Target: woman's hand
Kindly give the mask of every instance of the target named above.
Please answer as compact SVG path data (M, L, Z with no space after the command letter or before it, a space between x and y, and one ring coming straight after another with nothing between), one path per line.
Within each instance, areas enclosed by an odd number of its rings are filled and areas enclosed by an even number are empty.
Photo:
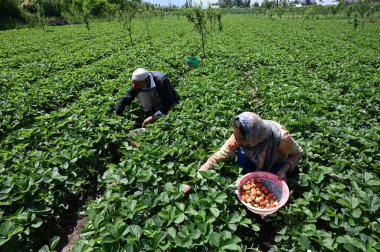
M287 173L290 169L291 168L289 163L286 163L277 173L278 177L282 180L286 180L286 175Z
M213 165L211 163L207 162L201 166L198 170L197 173L197 177L199 178L203 177L202 176L199 171L206 171L213 168ZM184 194L188 194L192 191L192 187L186 184L185 184L183 188L182 189L182 190Z
M200 172L201 171L206 171L213 168L213 165L211 163L207 162L201 166L198 170L197 172L197 176L198 178L202 178L202 176Z
M199 171L206 171L213 168L213 165L209 162L207 162L201 166L198 170Z
M189 185L185 184L185 185L182 190L184 194L188 194L192 191L192 187Z

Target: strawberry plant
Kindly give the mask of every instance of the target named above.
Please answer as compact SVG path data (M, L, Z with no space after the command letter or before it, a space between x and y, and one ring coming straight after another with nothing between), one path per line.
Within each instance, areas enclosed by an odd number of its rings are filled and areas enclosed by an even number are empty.
M379 189L379 92L378 53L379 27L372 23L359 33L351 33L352 25L341 19L313 20L302 26L284 13L279 24L260 16L227 15L223 19L223 33L207 38L211 46L201 67L187 72L184 60L188 55L189 48L196 47L198 39L193 37L186 19L165 15L153 17L150 24L151 39L146 42L145 20L136 19L132 26L138 28L132 37L134 50L125 44L125 35L116 22L91 22L92 40L83 37L84 26L52 27L50 32L25 29L1 32L0 81L2 116L0 126L0 245L2 251L29 250L35 251L60 250L65 244L68 230L83 214L89 219L74 246L74 251L90 250L99 251L244 251L249 250L376 251L380 249L378 212L380 208ZM246 210L235 194L235 185L241 171L234 156L197 178L196 170L232 134L231 123L235 115L244 111L254 111L264 118L277 121L286 126L305 151L298 176L287 181L292 193L286 205L264 219ZM131 73L139 66L166 72L181 97L181 102L168 114L139 134L129 137L137 118L138 102L133 102L123 118L115 115L109 111L129 86ZM190 184L194 190L187 196L180 191L184 184Z

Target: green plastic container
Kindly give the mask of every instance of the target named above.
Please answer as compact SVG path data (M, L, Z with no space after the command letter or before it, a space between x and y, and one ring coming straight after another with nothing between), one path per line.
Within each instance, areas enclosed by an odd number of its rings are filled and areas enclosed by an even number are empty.
M187 57L186 60L186 64L190 66L190 67L197 68L199 65L201 61L199 61L201 60L195 57Z

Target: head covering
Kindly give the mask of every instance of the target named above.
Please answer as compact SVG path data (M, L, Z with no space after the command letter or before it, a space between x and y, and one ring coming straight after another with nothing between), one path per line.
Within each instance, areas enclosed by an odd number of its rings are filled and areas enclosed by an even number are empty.
M278 148L281 137L280 131L276 125L272 121L264 120L254 113L250 112L243 112L236 117L235 120L238 119L242 125L243 129L244 129L245 137L248 143L248 147L241 146L242 151L244 155L248 156L255 165L257 170L269 171L271 167L278 159Z
M250 147L253 147L262 142L270 136L272 132L270 125L267 123L257 115L255 113L249 112L244 112L239 115L235 118L239 119L240 123L241 123L244 130L246 140L247 140Z
M132 81L141 81L147 79L149 77L149 73L146 69L142 68L139 68L135 70L132 75Z

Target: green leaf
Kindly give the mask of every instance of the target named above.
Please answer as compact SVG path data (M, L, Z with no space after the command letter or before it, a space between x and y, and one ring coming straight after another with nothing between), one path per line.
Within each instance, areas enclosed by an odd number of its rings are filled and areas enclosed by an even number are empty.
M303 228L303 234L308 236L312 236L315 235L316 231L316 226L313 224L307 224L309 225L305 225Z
M242 251L241 245L236 242L233 238L231 238L224 240L222 243L221 248L224 250L241 251Z
M216 218L212 215L211 215L207 216L206 224L207 223L212 223L216 221Z
M220 235L218 233L214 232L212 232L211 234L210 232L209 238L209 242L215 247L219 248L220 242Z
M254 223L254 224L251 225L252 230L256 232L260 231L260 226Z
M229 229L233 231L235 231L237 229L237 225L235 224L233 224L229 223L228 226Z
M353 210L352 215L354 218L359 218L361 216L362 212L360 208L357 208Z
M50 247L53 251L54 249L57 245L60 239L60 237L56 236L54 237L50 240Z
M308 181L310 180L310 176L306 174L300 174L300 179L299 179L301 187L302 186L308 186Z
M9 235L11 231L14 227L15 223L12 221L5 221L5 222L1 224L0 229L0 235L2 235L4 237L10 237Z
M181 247L186 248L190 247L192 244L192 242L190 238L189 240L189 235L190 235L188 230L187 227L184 226L183 225L177 234L177 235L175 239L176 244Z
M185 214L183 213L179 213L174 221L177 225L178 224L184 221L185 217Z
M152 217L152 219L154 223L157 227L162 227L163 223L162 218L161 220L160 216L156 215Z
M194 209L194 208L190 207L186 209L185 213L189 215L197 215L198 212Z
M367 182L373 178L373 175L367 172L364 173L365 182Z
M378 209L380 208L380 201L379 197L375 194L374 194L371 201L371 212L375 212L379 210Z
M310 246L310 241L308 237L306 236L300 236L298 239L299 242L303 249L308 249Z
M355 209L358 205L359 207L360 201L358 198L354 197L352 197L351 200L351 205L352 209Z
M235 243L232 243L228 244L224 245L223 244L222 249L227 249L233 251L242 251L241 246L239 244Z
M214 207L210 207L210 210L213 215L213 216L218 217L220 214L220 210L218 208Z
M322 240L322 244L327 248L331 250L334 250L333 243L334 245L334 239L330 238L325 238Z
M139 239L141 237L142 231L141 227L137 225L131 225L130 227L129 225L130 233L131 233L136 237Z
M41 226L43 223L43 222L40 218L36 218L35 220L34 218L32 225L30 225L34 228L37 228Z
M378 232L380 232L380 221L379 221L372 223L372 228Z
M174 239L176 238L176 232L175 228L171 227L167 229L167 233Z
M9 195L10 196L8 193L2 194L4 193L0 193L0 201L2 201L6 199L10 200L9 199ZM10 205L10 203L8 203L0 202L0 205Z
M0 235L4 236L9 238L18 233L22 232L25 229L20 225L15 224L13 221L5 221L0 227Z
M201 235L201 233L199 229L196 229L192 231L190 237L193 241L194 240L198 239Z
M349 201L345 199L341 198L336 201L336 202L345 207L350 208L351 208L351 205Z
M247 218L243 218L240 222L239 224L245 227L249 227L247 226L253 223L252 222L251 219Z
M4 194L8 195L9 192L12 191L14 184L9 185L8 187L4 187L0 190L0 194Z
M175 203L178 209L182 212L186 211L185 210L185 204L178 202Z
M38 252L50 252L50 250L48 246L46 245L45 245L41 248L40 248Z
M338 236L336 240L338 243L351 245L357 248L363 249L363 251L365 251L365 247L362 242L356 239L355 239L348 235L343 235L345 236Z
M156 248L157 248L161 241L165 238L167 234L165 232L159 231L161 232L156 233L153 238L153 247Z
M242 217L243 216L241 216L236 213L232 213L229 218L228 223L237 223L241 221Z
M103 236L102 243L107 244L111 244L115 242L116 241L114 237L110 234L107 234L104 238Z
M206 221L206 213L203 209L199 211L198 210L198 214L195 216L195 220L198 222L201 222L202 223Z
M225 201L228 197L226 193L222 192L220 192L215 199L215 202L220 203L226 202Z
M367 182L366 185L369 186L379 186L380 185L380 181L376 180L371 180Z
M7 242L10 238L0 238L0 246L1 246Z

